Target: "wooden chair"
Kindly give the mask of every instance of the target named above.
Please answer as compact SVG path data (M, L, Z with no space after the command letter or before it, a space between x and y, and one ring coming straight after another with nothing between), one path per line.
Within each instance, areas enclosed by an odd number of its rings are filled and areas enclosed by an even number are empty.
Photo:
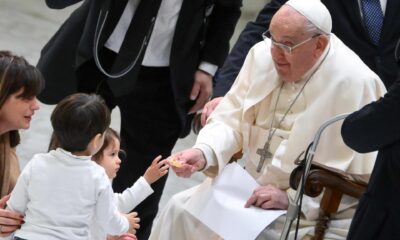
M343 195L345 194L355 198L359 199L366 190L367 183L362 180L360 176L346 173L346 172L323 165L316 162L313 162L310 169L309 174L305 181L305 185L304 194L311 197L317 197L323 192L322 201L321 199L319 217L315 227L314 240L321 240L324 238L325 232L328 227L331 216L336 213ZM290 187L296 190L303 173L303 165L300 165L292 171L290 178ZM192 122L192 129L196 135L201 130L200 118L200 114L196 114ZM239 159L242 157L242 153L238 152L231 159L232 162ZM296 164L301 164L297 159Z
M320 204L319 216L315 227L314 240L319 240L324 238L325 232L328 227L331 216L336 213L343 195L345 194L358 199L361 197L366 190L367 184L357 175L347 173L343 171L325 166L316 162L313 162L310 169L309 174L305 181L305 185L304 194L311 197L318 197L323 191L323 195ZM290 178L290 187L296 190L303 173L303 166L300 165L292 171Z

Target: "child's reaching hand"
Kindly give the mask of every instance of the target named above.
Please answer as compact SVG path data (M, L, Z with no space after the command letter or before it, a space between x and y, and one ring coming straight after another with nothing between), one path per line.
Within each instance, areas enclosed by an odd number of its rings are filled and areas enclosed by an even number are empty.
M143 176L148 183L151 184L153 183L168 173L169 164L166 164L167 159L160 161L162 157L159 155L154 159L152 163L148 168Z

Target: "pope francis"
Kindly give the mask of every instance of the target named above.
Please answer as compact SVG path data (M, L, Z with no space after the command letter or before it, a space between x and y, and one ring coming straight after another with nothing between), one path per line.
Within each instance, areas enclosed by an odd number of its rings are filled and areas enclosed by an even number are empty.
M221 173L233 154L242 150L245 156L244 169L262 186L254 190L244 207L253 206L264 209L287 209L289 198L295 197L289 186L289 176L294 167L294 160L307 146L312 140L318 128L331 117L359 109L366 104L379 98L386 91L378 76L374 73L339 39L331 33L332 23L330 14L324 5L318 0L289 0L273 17L268 31L263 34L265 40L255 45L250 51L234 85L211 115L206 125L200 132L194 147L171 156L182 164L178 167L172 166L177 175L183 177L190 177L194 171L202 171L208 176L212 178ZM163 210L158 220L154 225L150 239L176 240L199 239L221 239L218 235L187 211L186 204L194 195L196 187L176 194ZM331 167L368 177L373 167L376 154L359 154L346 147L340 135L340 123L336 123L325 131L321 138L314 160ZM334 217L325 236L329 239L342 239L346 237L356 203L354 199L344 198L339 209L340 213ZM301 220L299 233L300 237L312 235L314 231L313 224L318 215L319 199L304 198L302 210L304 216ZM260 233L256 239L279 239L285 217L281 216ZM203 209L200 203L196 208Z

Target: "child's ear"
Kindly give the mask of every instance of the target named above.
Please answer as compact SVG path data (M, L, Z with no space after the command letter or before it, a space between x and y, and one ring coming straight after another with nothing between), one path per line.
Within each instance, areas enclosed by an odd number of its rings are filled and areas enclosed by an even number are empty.
M101 145L102 147L104 141L103 136L103 134L98 133L98 135L97 133L93 139L95 149L96 148L101 148Z
M92 139L89 144L91 147L90 146L91 155L94 155L102 146L104 142L103 135L104 134L97 133Z

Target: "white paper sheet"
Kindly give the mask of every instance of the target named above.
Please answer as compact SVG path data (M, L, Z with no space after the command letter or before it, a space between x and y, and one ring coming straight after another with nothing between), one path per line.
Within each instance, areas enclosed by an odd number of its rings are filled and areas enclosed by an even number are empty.
M244 208L245 203L251 195L254 189L260 185L240 166L236 163L232 163L225 167L224 171L215 179L208 178L202 183L186 205L186 210L220 236L226 240L251 240L256 238L262 230L280 216L286 213L286 210L264 210L256 207Z

